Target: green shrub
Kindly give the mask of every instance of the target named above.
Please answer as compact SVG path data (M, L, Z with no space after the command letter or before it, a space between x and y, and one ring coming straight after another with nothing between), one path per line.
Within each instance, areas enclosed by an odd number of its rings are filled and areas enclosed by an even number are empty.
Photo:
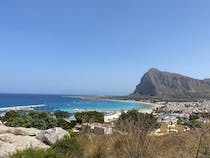
M78 123L87 122L96 122L103 123L104 121L104 113L95 111L89 111L85 112L79 112L75 114L75 118L76 118Z
M63 154L57 153L55 151L48 149L50 150L38 149L34 149L30 148L22 151L18 151L14 154L9 156L9 158L65 158L65 156Z
M56 110L54 113L54 115L57 116L55 117L60 119L61 118L68 118L69 114L68 112L59 110Z
M154 128L158 126L157 119L151 112L151 114L145 113L141 113L136 110L130 110L126 112L126 113L122 111L122 114L121 114L117 123L118 124L123 123L127 124L129 122L134 122L136 125L144 127L146 129L148 129L152 127Z
M57 126L67 130L68 129L72 129L75 125L74 121L73 123L70 123L66 121L63 119L58 119L57 122Z
M57 120L53 118L54 117L47 112L43 111L30 111L26 113L22 115L21 115L18 117L8 117L8 119L6 123L7 126L16 127L25 127L29 128L32 127L44 130L47 129L52 128L57 126Z
M14 154L9 156L9 158L67 158L71 157L82 158L83 154L83 151L81 146L76 136L74 137L70 137L66 136L64 139L60 140L59 140L48 149L47 150L41 149L37 149L29 148L22 151L18 151Z
M30 111L23 114L20 114L14 111L8 111L2 118L3 121L7 121L5 124L5 125L13 127L24 127L28 128L32 127L43 130L56 127L56 126L60 127L64 129L71 129L75 126L76 122L75 121L70 123L61 118L57 119L52 116L49 112L41 111ZM64 113L61 115L64 116Z
M79 135L79 134L71 130L67 130L67 131L70 135L71 138L76 137L80 136Z
M51 146L51 150L55 151L57 153L65 154L67 157L72 156L78 157L76 158L82 157L82 155L83 151L81 146L77 138L75 137L68 137L67 135L64 139L60 140L59 140L54 144Z
M195 113L194 113L189 116L189 120L194 120L199 119L199 115Z
M4 116L2 118L3 123L4 122L9 120L10 119L14 119L20 117L20 114L17 112L13 110L6 112Z

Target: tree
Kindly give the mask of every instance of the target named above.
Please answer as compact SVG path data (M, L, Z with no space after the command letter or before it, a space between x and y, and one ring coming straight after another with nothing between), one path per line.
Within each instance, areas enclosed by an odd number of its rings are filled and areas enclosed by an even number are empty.
M136 125L141 126L147 129L152 127L155 128L158 126L157 119L151 112L151 114L145 113L141 113L136 110L130 110L125 113L123 110L122 112L117 123L118 124L120 124L128 122L133 122L135 124L136 122ZM140 123L141 121L141 124L137 124L137 122Z
M57 126L62 128L66 130L69 129L71 129L75 126L76 122L71 122L71 123L66 121L63 119L58 119L57 122Z
M87 122L96 122L103 123L104 121L104 113L95 111L89 111L85 112L79 112L75 114L75 118L76 118L78 123Z
M14 117L12 114L12 117L8 117L8 119L6 123L7 126L18 127L28 127L28 128L32 127L44 130L47 129L52 128L57 126L57 121L49 112L41 111L30 111L26 113L19 116L20 117Z
M10 120L8 119L13 119L17 118L21 116L19 113L13 110L7 112L6 113L2 118L3 123L4 122Z
M149 150L148 152L149 147L152 143L151 144L152 137L151 133L154 129L158 127L157 118L152 114L148 114L140 113L136 110L131 110L126 113L124 111L119 118L119 120L117 123L117 127L121 133L114 140L113 145L114 143L114 148L117 154L116 157L125 157L140 158L149 157Z
M81 158L83 153L82 147L81 146L78 140L78 138L74 137L72 137L66 136L64 139L60 140L59 139L56 143L51 146L51 149L57 153L60 153L66 155L68 157L74 157Z
M68 118L69 114L68 112L59 110L56 110L54 113L54 115L57 116L55 117L60 119L61 118Z

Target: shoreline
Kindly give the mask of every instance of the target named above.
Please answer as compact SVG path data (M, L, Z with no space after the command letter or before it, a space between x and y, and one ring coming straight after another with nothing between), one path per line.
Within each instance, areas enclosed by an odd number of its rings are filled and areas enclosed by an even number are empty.
M139 104L148 105L148 108L143 108L135 109L139 111L139 112L146 113L151 113L153 112L153 108L154 110L157 106L158 107L162 106L160 104L147 102L141 101L131 100L127 99L129 100L115 99L111 99L98 96L66 96L68 97L79 98L84 99L97 100L112 101L126 102L135 103ZM119 116L119 112L121 115L121 110L110 110L109 113L111 113L105 116L106 117L116 117L117 113ZM129 110L123 110L126 112ZM103 112L107 112L105 111L100 111ZM112 113L114 114L111 114Z
M114 99L104 98L101 96L64 96L67 97L78 98L82 99L97 100L111 101L115 101L126 102L135 103L147 105L152 106L150 107L161 106L158 104L152 103L141 101L131 100L127 99L129 100L118 99Z
M161 106L158 104L141 101L131 100L127 100L113 99L105 98L97 96L66 96L64 97L69 97L76 98L97 100L112 101L123 102L136 103L142 105L147 105L147 107L145 107L141 108L141 107L135 109L138 110L139 112L146 113L152 113L153 109L158 106ZM41 105L35 105L17 106L13 106L0 108L0 112L6 112L10 110L14 110L19 111L24 110L28 111L29 110L34 110L34 108L39 107L48 106L44 104L39 104ZM107 113L104 118L105 122L110 122L118 119L121 114L121 110L119 109L120 110L115 109L117 110L95 110L97 111L105 113ZM72 113L76 112L87 111L91 111L89 110L79 110L78 108L78 111L75 111ZM124 112L127 112L129 110L124 110ZM130 110L132 110L131 108Z
M42 107L47 106L45 104L42 104L38 105L33 105L19 106L14 106L4 107L0 108L0 112L14 110L20 111L21 110L34 110L34 108L38 107Z
M124 100L116 99L102 98L94 96L95 97L86 96L88 97L84 96L77 96L78 98L85 99L102 100L108 101L112 101L127 102L141 104L149 106L147 107L149 108L135 109L139 111L137 112L145 113L149 113L149 114L153 112L153 108L154 110L157 106L158 107L162 106L159 104L151 103L142 101L130 100ZM104 116L104 122L108 123L111 122L118 120L121 114L121 110L118 110L114 111L110 111L110 114ZM124 112L126 112L129 110L124 110Z

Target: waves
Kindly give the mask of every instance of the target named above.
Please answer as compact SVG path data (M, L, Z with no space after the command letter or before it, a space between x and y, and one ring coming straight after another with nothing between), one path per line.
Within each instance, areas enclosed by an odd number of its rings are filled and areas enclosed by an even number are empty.
M43 107L48 105L43 104L39 104L37 105L33 105L19 106L13 106L0 108L0 111L4 111L15 110L34 110L34 108L39 107Z

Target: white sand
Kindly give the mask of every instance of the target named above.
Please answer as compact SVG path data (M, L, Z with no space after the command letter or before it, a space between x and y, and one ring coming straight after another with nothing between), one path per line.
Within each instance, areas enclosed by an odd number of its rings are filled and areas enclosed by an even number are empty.
M115 101L130 102L142 104L151 106L146 109L138 109L139 112L146 113L152 113L153 109L159 106L160 106L160 105L152 103L145 102L132 100L112 100ZM121 111L119 111L113 114L108 115L104 117L104 122L110 122L118 120L121 114ZM128 111L123 111L126 112ZM108 98L107 100L109 100Z
M116 112L115 114L111 114L111 115L104 116L104 122L110 122L115 121L120 117L121 113L122 112Z

